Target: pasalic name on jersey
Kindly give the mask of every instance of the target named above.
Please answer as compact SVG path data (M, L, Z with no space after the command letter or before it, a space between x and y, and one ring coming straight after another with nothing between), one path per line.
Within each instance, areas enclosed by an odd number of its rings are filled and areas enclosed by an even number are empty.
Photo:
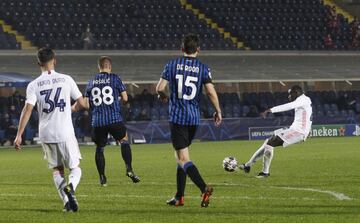
M98 84L110 84L110 78L105 78L107 79L99 79L93 80L93 85Z

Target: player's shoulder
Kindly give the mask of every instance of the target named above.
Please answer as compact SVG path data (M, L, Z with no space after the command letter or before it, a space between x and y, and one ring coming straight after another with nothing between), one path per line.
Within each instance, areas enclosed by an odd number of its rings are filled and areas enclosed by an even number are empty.
M41 81L40 77L37 77L37 78L33 80L30 82L29 83L27 86L28 89L35 87L37 84L36 84L40 79Z
M57 72L55 72L55 76L62 78L66 78L64 79L73 81L74 80L72 76L70 74L66 74Z
M122 82L121 76L117 73L110 73L108 77L110 77L111 83L114 84L119 84L119 82Z
M202 70L209 70L210 69L208 65L204 63L198 58L194 58L194 60L195 60L198 67L201 67Z
M118 79L116 78L121 79L121 75L117 73L110 73L109 76L113 78L115 78Z
M306 96L308 95L303 94L299 97L298 98L298 99L303 101L311 103L311 101L310 97Z
M41 82L45 80L44 79L47 77L43 75L41 75L39 76L33 80L28 84L27 88L31 88L36 87L41 85L40 81Z
M168 63L167 61L166 66L173 66L175 64L179 63L181 61L181 57L177 57L179 58L175 58L168 60Z
M203 66L204 69L206 70L210 70L210 67L206 64L205 64L200 61L200 65Z

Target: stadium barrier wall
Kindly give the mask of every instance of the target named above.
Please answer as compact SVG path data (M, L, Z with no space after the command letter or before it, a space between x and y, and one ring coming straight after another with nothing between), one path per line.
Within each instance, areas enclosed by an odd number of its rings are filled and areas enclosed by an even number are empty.
M248 118L224 119L220 129L214 126L213 120L209 119L201 120L197 133L195 137L195 141L210 141L233 140L240 140L249 139L249 129L259 128L257 131L264 129L271 131L282 126L290 126L293 120L293 117L283 116L284 117L266 118L268 119L258 118ZM169 123L166 121L141 121L139 122L128 122L127 124L129 136L134 139L145 139L143 143L170 143L170 134ZM313 119L314 127L311 134L314 136L330 136L330 131L335 131L335 129L340 136L341 127L345 129L344 134L349 135L356 133L360 136L360 129L359 125L360 121L360 116L353 117L335 117L331 118L327 117L318 117ZM261 139L268 137L270 133L266 133L265 135L260 137L261 133L257 138L252 137L252 139Z

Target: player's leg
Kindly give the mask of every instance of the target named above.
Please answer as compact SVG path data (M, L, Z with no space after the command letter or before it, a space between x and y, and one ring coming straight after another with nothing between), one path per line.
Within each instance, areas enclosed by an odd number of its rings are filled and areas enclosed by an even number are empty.
M186 184L186 174L182 166L177 158L177 154L175 150L175 158L177 162L176 180L177 190L175 196L166 202L168 205L179 206L183 206L184 204L184 195Z
M274 147L282 146L286 147L290 145L295 144L299 142L304 140L305 136L302 134L290 128L288 129L280 129L275 131L274 133L275 135L270 138L265 148L265 150L263 158L263 171L258 174L258 178L261 178L270 176L270 172L269 171L271 163L274 153Z
M212 194L213 188L209 186L207 186L196 166L190 159L189 150L188 148L191 144L196 132L197 126L183 126L175 124L171 124L171 135L173 143L176 153L177 160L179 164L183 167L184 171L190 178L194 183L200 190L202 194L202 198L201 207L207 207L209 203L209 198Z
M193 182L200 190L202 194L202 198L201 207L207 207L209 204L209 199L212 194L213 190L213 188L207 185L206 184L196 166L190 159L188 147L182 149L176 150L177 158L182 166L186 175L188 175Z
M105 174L105 162L104 149L106 145L107 142L108 130L106 127L95 127L92 132L92 138L95 144L96 144L95 159L96 166L99 174L100 181L100 185L102 186L106 186L107 184L107 180Z
M132 165L132 153L130 145L128 141L128 137L127 132L125 136L120 140L121 152L122 157L125 164L126 170L126 172L131 172L133 170Z
M279 136L275 135L269 139L267 143L264 147L263 163L263 167L262 172L260 172L257 177L257 178L261 178L270 176L270 171L269 173L271 163L274 153L274 147L282 146L284 142L283 141Z
M70 207L68 202L68 198L64 191L64 189L67 184L64 174L64 166L60 166L53 168L53 178L55 186L59 194L59 195L63 202L64 206L63 211L70 211Z
M62 158L57 148L57 144L53 143L51 144L47 144L43 143L42 146L44 153L44 157L47 161L48 163L48 167L53 170L53 178L56 190L57 190L60 197L63 202L64 207L63 211L69 211L68 198L63 190L65 188L66 184L66 180L64 176L64 168L62 162Z
M118 123L111 125L111 126L109 130L114 139L120 142L121 148L121 154L125 164L126 170L126 176L127 176L134 182L132 183L136 183L140 182L140 178L134 173L132 166L132 153L130 145L128 138L126 126L122 123Z
M126 136L120 141L121 147L121 151L122 157L125 163L126 169L126 176L130 178L133 182L133 183L137 183L140 182L140 178L134 172L132 166L132 154L130 145L128 141L128 137L126 133Z
M69 168L70 171L69 176L68 184L64 189L64 191L68 197L71 210L75 212L78 210L78 204L75 196L75 192L80 182L82 174L82 169L81 171L80 164L81 156L77 140L76 140L75 136L71 137L68 141L63 143L59 143L59 150L60 150L62 154L65 167Z
M177 150L176 151L177 159L182 167L183 167L184 171L190 178L194 183L200 190L203 194L205 192L206 188L206 184L203 179L198 170L195 164L190 160L189 151L188 147L187 147Z
M184 139L189 137L183 135L188 135L187 129L184 129L182 126L170 123L171 136L171 140L174 148L175 150L175 157L177 164L176 175L176 179L177 191L174 197L166 202L168 205L179 206L183 206L184 204L184 195L186 183L186 173L183 167L184 163L179 160L178 157L177 150L187 146L187 143L184 143Z
M239 168L245 172L245 173L249 173L252 165L259 159L263 156L265 149L266 144L267 146L268 139L266 139L264 143L260 147L252 156L249 160L249 161L244 164L239 165Z

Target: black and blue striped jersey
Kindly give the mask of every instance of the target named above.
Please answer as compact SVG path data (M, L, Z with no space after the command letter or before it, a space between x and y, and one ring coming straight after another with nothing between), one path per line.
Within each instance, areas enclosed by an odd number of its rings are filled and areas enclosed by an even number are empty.
M89 81L86 89L85 96L89 98L90 108L92 115L92 127L99 127L104 126L123 121L121 114L121 109L119 97L121 92L126 90L125 86L119 76L115 74L103 72L102 73L96 74L94 78Z
M199 125L200 121L200 113L199 104L202 92L202 85L208 83L212 82L210 70L208 66L200 62L197 58L189 57L181 57L167 63L162 73L162 78L169 82L170 95L169 108L169 122L181 125Z

